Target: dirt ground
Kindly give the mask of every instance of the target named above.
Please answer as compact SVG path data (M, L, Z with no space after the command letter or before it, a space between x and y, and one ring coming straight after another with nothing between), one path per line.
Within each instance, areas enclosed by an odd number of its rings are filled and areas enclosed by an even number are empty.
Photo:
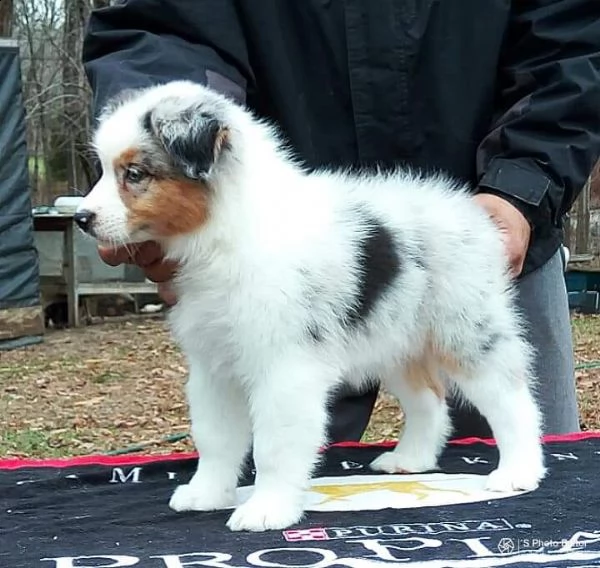
M49 330L43 343L32 347L0 352L0 456L49 457L138 450L159 453L192 450L189 439L177 440L188 432L187 411L183 394L186 371L182 356L171 340L161 317L98 324L75 330ZM573 321L579 402L583 428L600 430L600 317L575 317ZM387 395L381 394L364 440L373 441L396 437L400 425L398 407Z

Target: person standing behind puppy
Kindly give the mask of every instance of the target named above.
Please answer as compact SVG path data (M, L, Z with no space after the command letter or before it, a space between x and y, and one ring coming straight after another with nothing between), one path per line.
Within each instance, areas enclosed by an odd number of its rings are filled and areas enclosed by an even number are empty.
M570 322L561 256L562 220L576 198L600 154L600 3L587 0L376 0L120 0L112 6L93 11L84 44L83 61L93 91L95 112L122 90L180 79L196 80L229 96L279 125L295 151L308 167L381 167L408 166L425 170L442 170L472 185L475 200L488 212L501 231L512 272L517 281L520 306L528 322L529 339L537 350L536 368L545 434L579 431ZM376 388L366 393L341 393L334 407L330 436L333 441L360 439L368 423L377 394ZM156 243L144 243L131 255L124 249L100 249L100 255L108 264L135 263L156 283L167 304L177 302L168 285L177 267L164 261ZM454 407L455 436L489 436L489 428L475 410Z

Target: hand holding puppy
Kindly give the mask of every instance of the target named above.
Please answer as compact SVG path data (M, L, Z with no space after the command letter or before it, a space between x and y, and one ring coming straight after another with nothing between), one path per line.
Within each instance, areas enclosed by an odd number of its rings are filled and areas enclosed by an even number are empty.
M480 193L474 196L474 200L485 210L500 231L513 278L518 277L522 272L531 237L531 228L527 220L520 211L507 200L493 194Z
M98 246L99 255L105 263L111 266L117 266L124 263L136 265L140 267L148 279L158 284L158 294L167 305L172 305L176 303L177 299L172 287L171 282L177 267L176 263L164 259L163 252L158 244L152 240L136 245L132 245L125 247L113 247Z

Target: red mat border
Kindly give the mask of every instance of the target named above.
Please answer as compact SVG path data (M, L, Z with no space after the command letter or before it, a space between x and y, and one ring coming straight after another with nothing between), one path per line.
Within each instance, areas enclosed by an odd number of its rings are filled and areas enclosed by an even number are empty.
M176 453L159 455L149 455L131 454L119 456L94 455L80 456L69 458L47 459L24 459L18 458L0 459L0 470L11 470L23 468L42 467L60 468L87 465L102 465L109 466L132 465L142 465L150 463L171 461L197 458L197 453L193 452ZM600 431L587 431L561 435L548 435L543 438L544 443L576 441L595 438L600 438ZM391 447L395 445L395 440L377 443L345 442L334 444L330 447ZM456 445L469 445L477 443L482 443L488 445L495 445L495 440L471 437L453 440L449 443Z

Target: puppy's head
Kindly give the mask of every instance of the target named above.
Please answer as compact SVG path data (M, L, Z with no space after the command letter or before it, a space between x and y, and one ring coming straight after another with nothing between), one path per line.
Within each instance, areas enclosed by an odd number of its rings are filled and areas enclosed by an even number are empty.
M75 220L83 230L104 243L123 244L153 239L162 239L194 232L202 227L209 217L214 178L230 152L230 110L233 103L204 87L186 82L175 82L143 90L124 93L116 100L109 103L100 117L99 126L94 137L94 145L102 166L102 177L82 201L75 216Z

